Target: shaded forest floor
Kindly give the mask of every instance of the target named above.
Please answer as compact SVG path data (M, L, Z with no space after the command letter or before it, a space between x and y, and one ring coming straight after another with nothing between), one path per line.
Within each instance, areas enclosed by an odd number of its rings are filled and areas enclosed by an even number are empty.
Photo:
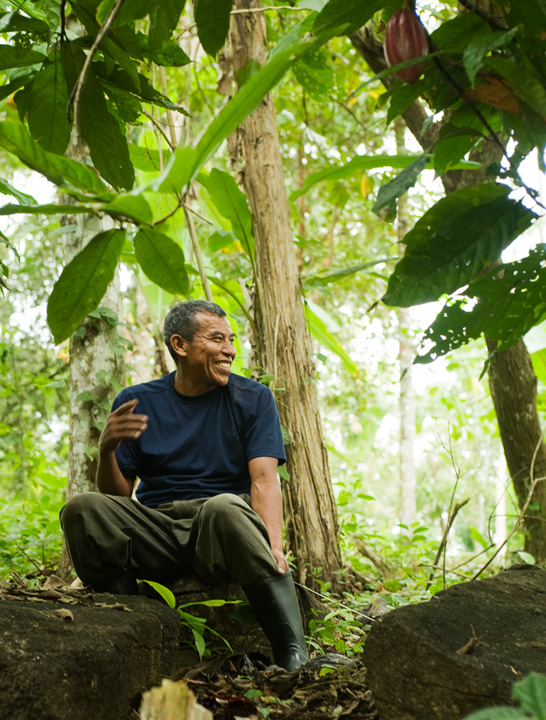
M288 673L279 668L267 669L264 657L258 654L244 655L218 656L180 673L176 679L183 679L196 696L199 703L211 711L216 720L231 720L236 717L247 718L273 718L281 720L330 720L340 717L349 717L353 720L376 720L377 716L369 691L366 686L366 672L361 660L350 660L343 656L333 655L317 657L295 672Z

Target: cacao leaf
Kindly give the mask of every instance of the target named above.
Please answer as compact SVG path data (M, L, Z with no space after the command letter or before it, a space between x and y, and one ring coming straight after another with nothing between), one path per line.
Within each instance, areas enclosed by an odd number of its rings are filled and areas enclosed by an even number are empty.
M484 334L499 342L498 350L504 350L514 345L532 328L546 318L546 245L539 245L523 260L496 266L485 275L472 282L459 300L449 301L424 334L419 353L414 362L420 364L426 364Z
M125 230L111 229L95 236L80 253L76 255L64 269L60 277L55 284L47 304L47 321L56 345L70 336L88 314L97 308L110 282L112 281L125 238Z
M111 195L104 184L91 169L75 161L45 151L35 142L26 129L21 123L10 121L0 122L0 146L16 155L24 164L42 174L55 184L61 187L73 187L97 197L106 199Z
M373 212L383 217L385 208L389 209L388 217L396 215L396 200L401 196L406 193L408 189L414 186L420 174L427 164L429 157L428 153L424 153L416 159L406 168L394 178L384 185L380 187L377 199L372 208Z
M470 80L471 84L474 85L476 75L482 67L484 57L493 50L502 48L508 45L513 39L519 29L518 27L506 32L490 32L472 39L467 45L464 50L463 57L463 64Z
M42 20L35 18L25 16L16 11L12 11L4 14L0 17L0 33L17 32L28 33L34 35L39 35L46 39L49 39L49 25Z
M522 68L514 60L498 57L489 57L486 62L486 67L491 69L506 79L511 86L514 94L526 102L532 108L545 118L546 116L546 89L541 78L536 75L531 67Z
M345 35L355 31L368 22L376 12L383 9L387 3L383 0L367 0L365 3L360 0L330 0L316 17L313 28L313 32L318 36L323 33L333 33L336 35Z
M174 295L181 296L187 296L189 292L189 281L185 266L184 255L181 247L169 237L150 229L138 231L134 239L134 245L135 255L142 270L149 279L161 288Z
M452 53L463 53L467 46L474 38L478 38L491 33L491 29L487 22L474 13L469 13L460 14L449 20L442 22L438 28L431 33L431 41L433 45L437 47Z
M306 55L294 65L293 70L294 74L298 81L313 100L320 101L332 97L334 81L334 73L329 61L329 58L322 48L318 53L315 53Z
M206 189L218 212L224 217L230 221L233 232L240 242L248 256L254 257L254 240L252 230L252 219L245 194L239 188L232 175L214 168L208 176L202 173L198 176L198 180Z
M102 206L101 210L108 213L113 217L123 220L128 219L139 224L150 224L153 220L153 213L151 207L142 195L124 195L115 198L113 201Z
M518 202L507 197L511 190L507 186L488 183L454 192L444 198L423 215L403 241L407 246L405 255L399 262L389 280L387 292L382 299L387 305L407 307L436 300L443 294L449 294L469 283L490 264L497 260L504 249L536 219L536 215Z
M60 63L56 62L48 65L35 77L30 88L28 100L28 123L30 132L45 150L60 155L64 154L70 140L71 126L68 121L67 114L68 94L64 75Z
M195 178L203 166L217 150L225 139L232 133L247 116L253 112L265 96L281 79L298 58L309 52L314 52L331 38L325 34L310 43L299 43L279 53L249 79L237 93L208 125L194 150L191 167L186 167L191 148L177 149L169 165L154 184L159 192L179 192L184 186Z
M339 357L347 371L354 377L358 376L360 372L359 368L333 334L328 328L327 323L318 316L322 309L307 299L305 306L305 312L306 320L310 334L314 337L317 342L325 348Z
M130 160L126 137L122 134L118 123L108 110L105 97L92 67L88 74L80 96L79 129L83 138L87 143L93 163L104 179L117 189L124 188L130 190L134 183L134 169ZM84 52L73 43L65 42L61 48L61 57L69 91L71 91L79 76L85 60Z
M36 205L37 203L36 199L30 195L27 194L20 191L15 188L3 178L0 178L0 194L9 195L16 198L21 205Z
M37 51L19 48L4 44L0 46L0 70L5 70L15 68L39 64L47 59L45 55Z
M35 205L16 205L10 204L0 207L0 215L4 216L16 214L45 215L66 214L97 214L96 208L90 206L76 205L63 205L56 203L51 204Z
M203 48L208 55L215 57L220 49L224 46L228 35L230 20L230 15L232 8L232 0L195 0L195 9L194 14L198 32L199 39Z
M149 38L149 49L150 57L159 52L164 43L168 41L177 26L179 18L185 6L185 0L149 0L149 6L150 28L148 36Z

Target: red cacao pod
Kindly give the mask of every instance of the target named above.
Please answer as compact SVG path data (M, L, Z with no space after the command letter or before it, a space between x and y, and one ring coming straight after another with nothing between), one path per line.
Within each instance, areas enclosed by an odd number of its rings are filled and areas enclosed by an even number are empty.
M406 9L402 9L395 12L387 23L384 47L385 57L389 67L405 61L425 55L429 50L429 45L427 32L413 11ZM426 63L422 62L397 71L396 75L409 84L415 84L423 72Z

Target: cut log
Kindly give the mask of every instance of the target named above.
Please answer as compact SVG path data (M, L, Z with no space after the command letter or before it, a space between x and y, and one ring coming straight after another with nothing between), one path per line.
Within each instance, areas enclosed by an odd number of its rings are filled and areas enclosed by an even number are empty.
M498 705L514 704L511 695L512 684L533 671L546 674L546 571L532 566L517 566L492 578L460 584L439 593L429 602L396 609L374 623L365 645L364 658L367 670L367 681L382 720L458 720L476 709Z

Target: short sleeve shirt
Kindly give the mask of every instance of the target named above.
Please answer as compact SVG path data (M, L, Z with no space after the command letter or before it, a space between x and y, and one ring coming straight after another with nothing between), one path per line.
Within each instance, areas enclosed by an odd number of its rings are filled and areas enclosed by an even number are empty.
M113 404L113 410L131 399L139 400L134 412L149 416L147 430L137 439L122 442L115 455L122 474L130 480L140 478L136 496L145 506L154 507L166 502L212 496L226 492L241 494L250 492L249 461L257 457L274 457L282 464L286 459L278 415L273 395L267 387L257 382L232 373L227 384L198 396L182 396L174 387L175 372L160 379L127 388L118 395Z

